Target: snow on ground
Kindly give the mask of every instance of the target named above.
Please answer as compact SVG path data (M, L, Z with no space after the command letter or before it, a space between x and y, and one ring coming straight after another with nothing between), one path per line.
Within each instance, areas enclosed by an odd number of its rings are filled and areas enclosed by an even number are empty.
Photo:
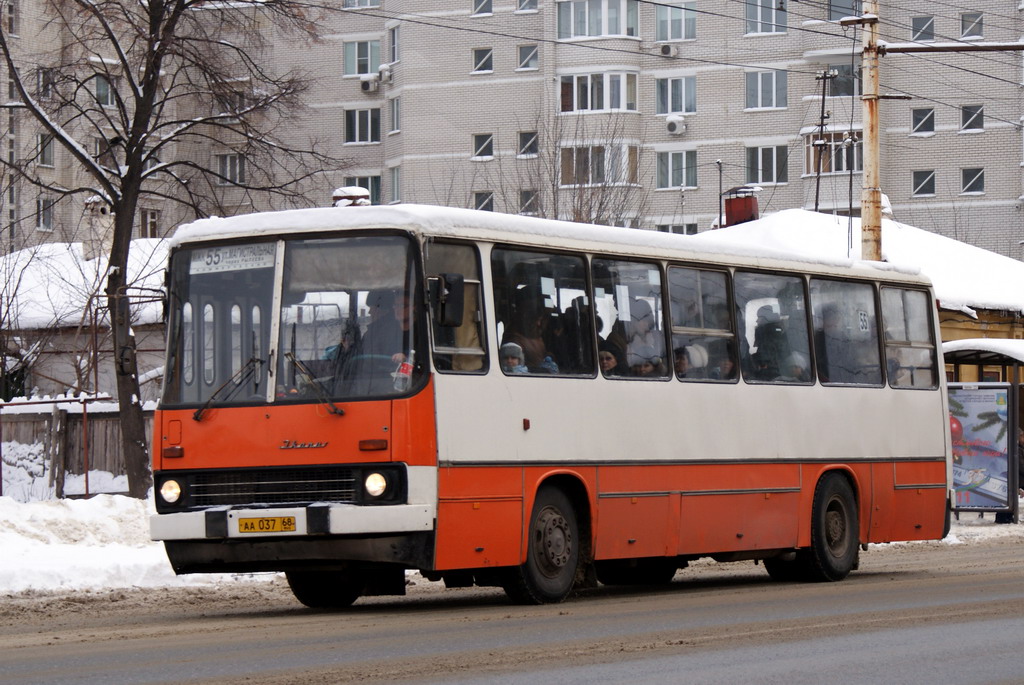
M53 499L40 447L3 443L3 495L0 499L0 596L16 593L117 589L212 584L241 578L272 579L276 574L201 574L176 577L170 567L161 543L150 541L148 519L154 510L152 499L142 501L119 495L99 494L90 499ZM980 519L976 513L966 513L954 524L945 544L956 545L1003 537L1024 538L1024 524L996 525L990 512ZM122 477L115 478L109 473L91 472L90 492L123 492L128 488ZM81 492L85 479L80 476L66 480L68 493Z

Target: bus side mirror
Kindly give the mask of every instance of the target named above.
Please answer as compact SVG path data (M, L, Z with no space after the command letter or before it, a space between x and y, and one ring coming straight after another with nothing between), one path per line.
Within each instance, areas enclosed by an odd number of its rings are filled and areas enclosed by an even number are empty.
M443 273L429 279L429 286L430 307L436 324L442 327L458 328L463 324L464 297L464 278L462 274Z

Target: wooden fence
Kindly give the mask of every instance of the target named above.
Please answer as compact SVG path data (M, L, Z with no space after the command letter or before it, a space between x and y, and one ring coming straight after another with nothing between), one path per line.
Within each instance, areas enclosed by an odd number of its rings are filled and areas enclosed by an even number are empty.
M63 493L63 473L82 474L87 470L109 472L116 476L126 474L121 440L120 417L116 411L89 410L86 414L79 412L69 412L56 406L48 413L0 413L0 427L3 442L15 442L23 444L43 444L47 461L55 478L59 497ZM148 445L152 439L153 411L146 411L145 417ZM88 442L86 443L83 427L88 422Z

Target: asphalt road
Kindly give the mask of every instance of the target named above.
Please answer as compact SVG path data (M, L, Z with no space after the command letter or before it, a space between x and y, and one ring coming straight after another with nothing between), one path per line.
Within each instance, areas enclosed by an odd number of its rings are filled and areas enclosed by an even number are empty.
M508 604L502 592L488 589L446 590L420 580L404 598L366 598L344 613L315 612L298 606L281 580L233 583L215 587L6 597L0 600L0 683L128 683L309 684L350 682L515 683L784 683L788 685L856 683L1024 683L1024 538L1009 537L966 545L923 543L873 547L862 555L861 569L839 584L784 584L771 581L762 568L750 562L726 565L702 562L677 574L674 584L656 589L597 588L556 606L524 607Z

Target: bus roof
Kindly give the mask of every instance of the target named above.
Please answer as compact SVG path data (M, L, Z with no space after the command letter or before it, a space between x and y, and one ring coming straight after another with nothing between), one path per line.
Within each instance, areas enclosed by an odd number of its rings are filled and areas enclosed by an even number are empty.
M884 263L799 254L753 245L748 248L731 241L717 241L705 232L699 241L690 236L466 209L413 204L360 207L327 207L255 213L224 218L214 217L181 225L171 240L171 246L216 240L252 238L368 228L398 229L424 236L475 239L534 246L706 262L756 267L769 267L828 272L837 269L869 278L881 277L927 283L928 279L916 269Z

